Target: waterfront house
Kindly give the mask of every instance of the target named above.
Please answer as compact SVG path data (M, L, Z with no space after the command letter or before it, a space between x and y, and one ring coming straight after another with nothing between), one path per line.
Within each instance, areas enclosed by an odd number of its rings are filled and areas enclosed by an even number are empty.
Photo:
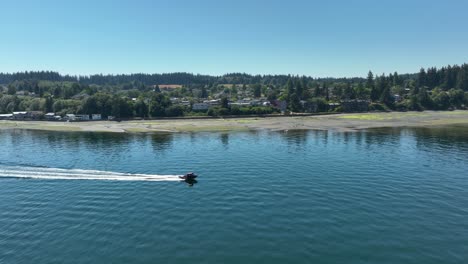
M328 109L329 111L333 111L341 105L340 103L336 102L330 102L332 103L328 103Z
M76 120L76 116L73 114L66 114L66 115L65 119L69 121L75 121Z
M0 120L9 120L13 119L13 114L0 114Z
M27 112L25 111L21 111L19 112L13 112L13 119L18 120L22 120L26 119L27 115Z
M208 103L194 103L192 107L192 110L197 111L201 111L208 110L210 106Z
M92 114L91 119L94 120L101 120L102 118L101 114Z
M184 106L188 106L189 108L190 104L190 101L186 100L184 100L179 103Z
M26 118L29 119L34 120L38 120L43 118L44 114L42 111L29 111L28 113L27 111Z
M240 101L234 102L230 102L229 105L234 106L250 106L250 103L245 103L239 100Z
M90 120L90 116L86 114L82 114L80 115L75 115L76 117L75 119L78 121L88 121Z
M204 100L203 103L208 104L210 106L215 106L220 105L221 101L220 99L214 99L212 100Z
M58 121L62 119L60 115L55 115L55 113L48 113L46 114L45 115L45 119L49 121Z
M45 119L50 121L55 120L55 113L49 113L45 114Z

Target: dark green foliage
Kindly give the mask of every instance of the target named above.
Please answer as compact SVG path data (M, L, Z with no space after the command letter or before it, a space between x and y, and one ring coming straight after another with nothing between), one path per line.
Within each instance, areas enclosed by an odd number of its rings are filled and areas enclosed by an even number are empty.
M135 103L135 116L143 118L147 118L149 115L149 111L148 106L145 102L143 98L139 98Z
M379 99L379 93L378 89L374 86L372 88L371 86L370 97L371 101L375 102L376 101Z
M15 95L16 93L16 87L12 85L10 85L9 84L7 93L10 95Z
M49 95L50 96L46 96L45 101L44 113L45 112L53 112L53 106L54 102L53 97Z
M224 108L228 109L229 107L229 101L227 97L223 97L221 100L221 107Z
M18 101L17 97L12 95L3 95L0 99L0 112L5 113L10 113L16 110L17 109Z
M290 103L289 105L292 112L300 112L302 109L301 102L300 104L299 96L295 93L293 93L290 97Z
M267 96L267 100L272 101L277 99L278 97L278 95L277 91L272 90L268 92Z
M112 112L116 112L120 114L120 106L116 106L113 110L114 102L121 103L122 99L115 101L110 94L103 93L99 92L83 100L81 112L85 114L95 114L99 113L105 118L109 116L116 116ZM60 111L59 109L54 111Z
M111 115L118 119L123 118L129 118L133 116L133 106L131 102L122 98L118 96L114 96L112 99L112 102Z
M408 105L408 103L404 102L397 102L399 103L395 103L395 105L394 109L397 111L407 111L409 110Z
M328 103L333 102L349 104L351 101L368 103L369 98L373 103L381 104L385 107L398 110L451 109L463 109L467 107L468 79L468 64L443 67L438 69L434 67L422 68L418 74L399 74L395 72L387 76L383 75L376 78L372 72L368 72L367 78L317 78L286 75L252 75L236 73L219 76L196 75L185 73L155 74L105 75L79 76L61 75L54 72L44 72L0 73L0 113L9 113L16 111L38 111L55 112L62 115L69 113L101 114L104 118L111 115L121 118L137 117L142 118L187 115L193 115L187 104L199 103L206 99L222 99L221 105L209 112L214 115L263 113L264 108L242 107L229 107L229 101L235 102L239 99L265 96L274 104L284 100L287 104L287 110L295 112L319 112L328 111ZM176 84L182 88L159 90L159 85ZM331 110L337 109L337 105L332 105ZM341 107L344 111L350 107ZM379 110L379 106L372 109Z
M395 102L393 97L390 92L390 87L388 86L386 87L385 87L381 95L380 100L381 102L391 109L395 108L394 107L394 104Z
M369 105L369 110L372 111L386 111L390 110L383 104L379 103L373 103Z
M356 99L356 91L351 85L351 83L348 83L346 86L346 87L343 92L342 98L348 100L352 99Z
M461 108L461 107L464 103L464 93L462 90L458 89L451 89L448 91L449 103L449 104L457 108Z
M364 86L362 82L360 82L356 88L355 90L356 96L356 98L365 99L368 97L368 91Z
M417 95L411 95L410 98L408 105L408 109L411 110L415 111L419 111L424 110L419 102L418 97Z
M159 85L156 85L153 91L159 93L161 92Z
M207 114L210 116L217 116L238 115L262 115L271 114L277 112L277 110L271 107L265 107L261 106L253 107L255 106L243 107L234 106L230 109L229 109L218 107L213 107L208 110Z
M294 92L294 87L293 80L290 78L287 83L286 86L287 91L286 96L287 96L286 100L289 102L290 101L290 97Z
M446 92L444 91L440 91L442 92L434 93L433 94L433 105L436 110L447 110L450 106L450 98Z
M201 89L200 99L201 98L206 98L208 97L208 93L205 86L204 85Z
M293 112L299 112L303 109L302 108L300 101L300 97L298 93L302 93L302 87L299 81L295 82L291 77L287 82L286 87L286 96L285 100L289 103L288 104L289 109Z
M468 91L468 64L464 64L460 69L457 74L456 84L456 88L461 90Z
M257 98L261 97L261 90L262 86L260 84L256 84L254 85L253 86L253 93L255 98Z
M212 107L207 111L207 115L212 116L226 116L230 114L230 113L229 109L220 107Z
M82 103L80 101L76 100L65 100L61 99L59 100L55 100L54 104L53 105L53 112L58 113L56 114L64 115L68 113L77 113Z
M328 103L326 99L322 98L312 98L311 100L310 98L304 106L306 112L327 112L328 110Z
M372 89L375 85L374 78L374 76L371 70L370 72L369 70L366 82L366 86L368 89Z
M314 90L313 95L315 97L319 97L323 95L322 93L322 89L320 88L320 84L317 83Z
M165 116L165 109L171 106L171 101L165 96L161 93L154 93L152 97L150 102L149 113L151 117L161 117Z
M179 105L171 105L173 106L169 106L165 111L166 116L171 117L183 116L185 111L185 108L183 106Z
M430 109L432 106L432 101L425 87L421 87L418 93L417 98L421 106L425 108L426 109Z
M303 79L299 80L297 80L295 86L295 93L299 100L302 100L303 98L304 89L306 88Z
M427 84L427 77L426 72L424 68L421 68L421 69L418 76L418 81L417 85L420 87L428 85Z
M401 82L401 80L397 72L394 72L393 76L392 77L392 86L395 86L403 84Z

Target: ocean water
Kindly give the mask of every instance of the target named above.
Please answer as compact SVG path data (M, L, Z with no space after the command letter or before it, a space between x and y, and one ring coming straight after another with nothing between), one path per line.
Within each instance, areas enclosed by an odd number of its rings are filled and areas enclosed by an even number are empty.
M13 130L0 132L0 263L296 263L468 263L468 128L452 127L441 129L384 129L347 133L321 131L152 134L68 133ZM193 186L179 180L177 176L193 170L201 176Z

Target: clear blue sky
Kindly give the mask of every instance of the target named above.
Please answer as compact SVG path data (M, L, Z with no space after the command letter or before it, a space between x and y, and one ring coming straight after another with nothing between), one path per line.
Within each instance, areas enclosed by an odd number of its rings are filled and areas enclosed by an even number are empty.
M372 0L315 1L311 0L196 0L135 0L131 1L107 0L54 1L48 0L0 0L0 72L11 72L29 70L51 70L72 74L115 73L138 73L187 72L218 75L230 72L245 72L255 74L295 74L322 77L365 76L369 68L378 74L396 71L401 73L418 71L420 67L439 66L468 62L468 0L431 1L407 0L380 1Z

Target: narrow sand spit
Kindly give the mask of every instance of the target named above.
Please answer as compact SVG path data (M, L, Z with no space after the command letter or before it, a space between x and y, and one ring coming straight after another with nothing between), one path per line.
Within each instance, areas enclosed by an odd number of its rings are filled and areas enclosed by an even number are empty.
M0 121L0 130L9 129L22 129L52 131L75 131L98 132L133 133L172 132L230 131L265 130L277 131L282 130L323 130L352 131L370 128L389 127L419 127L461 125L468 125L468 111L428 111L424 112L401 112L379 113L365 113L291 117L268 117L217 119L196 119L162 120L122 121L123 122L105 121L81 122L59 122L37 121Z

